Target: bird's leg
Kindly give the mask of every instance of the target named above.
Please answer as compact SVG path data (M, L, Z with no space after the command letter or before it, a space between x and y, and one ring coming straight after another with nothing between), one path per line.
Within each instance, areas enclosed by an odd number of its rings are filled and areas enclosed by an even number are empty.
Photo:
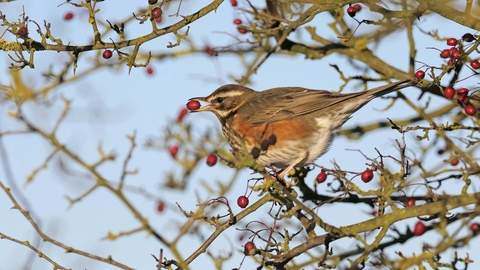
M304 159L308 156L308 151L299 157L286 168L278 174L277 179L281 180L282 181L286 184L287 188L289 188L293 186L291 183L287 183L284 178L287 173L294 167L298 164Z

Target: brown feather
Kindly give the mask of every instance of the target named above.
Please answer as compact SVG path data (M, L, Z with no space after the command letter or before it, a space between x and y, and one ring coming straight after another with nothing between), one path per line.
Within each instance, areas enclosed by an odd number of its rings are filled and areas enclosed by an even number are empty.
M246 120L254 125L262 125L290 119L295 116L299 116L319 112L328 113L328 111L334 109L337 114L346 109L345 113L353 113L374 98L406 87L412 85L411 80L404 80L376 88L363 92L343 94L337 94L322 90L316 90L297 87L285 87L269 89L259 93L245 103L239 108L238 112L245 116ZM344 106L338 108L339 104L351 105L347 108ZM350 99L355 99L356 102L344 102ZM335 104L338 107L332 108Z

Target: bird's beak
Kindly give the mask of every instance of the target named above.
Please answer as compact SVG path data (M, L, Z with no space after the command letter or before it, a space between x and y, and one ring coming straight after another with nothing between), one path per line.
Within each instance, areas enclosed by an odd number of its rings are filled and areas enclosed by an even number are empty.
M191 112L196 112L211 111L212 109L211 104L208 104L196 110L192 110ZM202 102L207 102L206 99L206 97L194 97L196 98L191 98L188 100L196 100Z

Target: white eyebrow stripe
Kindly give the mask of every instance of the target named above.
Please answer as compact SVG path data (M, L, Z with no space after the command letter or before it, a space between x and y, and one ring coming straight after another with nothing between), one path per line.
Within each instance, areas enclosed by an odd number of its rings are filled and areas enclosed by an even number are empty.
M231 97L240 96L244 94L246 92L242 91L234 90L230 90L228 91L216 93L215 94L212 98L215 97Z

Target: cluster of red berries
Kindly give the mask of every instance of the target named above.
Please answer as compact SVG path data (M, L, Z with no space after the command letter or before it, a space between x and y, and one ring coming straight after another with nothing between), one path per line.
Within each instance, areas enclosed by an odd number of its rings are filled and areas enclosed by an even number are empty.
M361 6L358 4L352 4L354 5L350 5L347 9L347 12L350 17L355 17L356 13L360 11L361 11Z
M458 45L458 43L457 39L453 38L449 38L447 41L447 45L452 46L451 48L442 50L440 54L440 57L444 59L445 59L449 58L448 63L448 65L452 65L453 64L461 57L462 53L456 46Z
M475 115L477 111L475 107L471 104L470 105L469 89L465 88L461 88L457 90L456 90L451 86L449 86L444 89L444 96L448 99L452 99L457 93L457 103L462 106L464 107L465 113L471 116Z
M452 47L442 50L441 49L440 56L441 58L445 59L449 59L447 63L449 66L455 64L458 59L462 56L463 50L462 42L471 42L475 40L475 38L472 34L468 33L465 33L460 40L454 39L456 38L451 38L447 39L447 45ZM480 68L480 64L477 60L473 60L471 64L472 68L476 69Z
M449 66L453 65L461 58L463 51L463 42L471 42L477 39L471 34L467 33L462 36L462 38L458 40L454 38L448 38L446 44L452 47L440 50L440 57L444 59L449 59L447 63ZM414 75L417 79L422 80L425 76L425 72L422 70L418 70ZM477 60L473 60L470 64L472 69L480 69L480 62ZM453 98L453 93L447 94L446 92L446 97L450 99ZM472 112L471 107L468 111Z
M477 39L471 34L466 32L461 39L452 38L448 38L446 42L448 46L452 47L441 50L440 55L441 58L448 59L448 65L452 65L456 63L461 57L463 52L464 42L471 42ZM461 88L457 90L452 87L454 86L449 86L444 89L444 96L448 99L453 99L457 94L457 103L464 107L465 113L471 116L476 114L477 110L470 102L469 89L465 88ZM480 69L480 63L477 59L470 62L470 67L473 69Z

